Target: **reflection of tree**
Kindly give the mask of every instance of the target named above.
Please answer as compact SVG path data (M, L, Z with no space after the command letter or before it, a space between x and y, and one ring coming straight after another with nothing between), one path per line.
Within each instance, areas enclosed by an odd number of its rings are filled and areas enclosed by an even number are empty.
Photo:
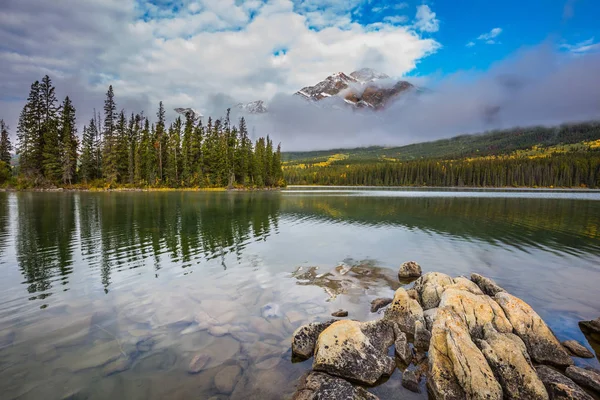
M73 240L75 231L74 200L72 195L52 194L24 193L17 196L18 222L16 241L17 260L28 285L28 291L31 293L48 291L52 287L52 283L58 275L62 276L62 285L68 285L67 277L72 271Z
M531 198L490 198L474 197L470 198L442 197L379 197L314 195L287 195L282 206L282 212L296 216L308 217L376 226L390 225L435 232L463 238L481 240L515 247L526 246L538 247L546 246L552 249L576 253L582 251L600 253L599 239L600 235L600 203L591 201Z
M9 235L10 216L9 203L9 194L5 192L0 194L0 256L3 254L7 243L7 238Z

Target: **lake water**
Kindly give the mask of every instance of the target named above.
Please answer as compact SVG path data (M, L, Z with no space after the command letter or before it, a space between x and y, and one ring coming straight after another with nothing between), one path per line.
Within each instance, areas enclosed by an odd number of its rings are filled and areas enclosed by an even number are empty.
M533 306L561 339L575 338L591 348L577 326L579 320L600 317L600 192L525 191L339 190L295 190L271 192L0 193L0 398L5 399L188 399L281 399L291 394L299 377L310 368L311 362L291 363L290 334L302 323L329 319L330 313L343 307L354 319L366 320L382 317L368 312L371 299L392 295L398 286L396 270L403 261L417 260L425 271L439 271L455 276L477 272L495 279L498 283ZM384 399L423 399L427 395L408 392L401 388L401 372L397 370L387 382L370 390ZM198 374L189 374L190 362L199 354L206 364ZM578 364L598 366L597 360L577 360Z

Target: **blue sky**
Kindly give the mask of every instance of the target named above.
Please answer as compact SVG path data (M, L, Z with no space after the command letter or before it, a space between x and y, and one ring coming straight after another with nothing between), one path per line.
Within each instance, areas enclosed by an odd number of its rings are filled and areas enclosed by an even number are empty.
M553 89L559 91L588 90L590 99L578 96L580 103L548 104L561 119L579 119L594 114L599 83L595 69L600 57L600 0L436 0L148 0L67 0L41 2L37 0L4 0L0 13L0 115L14 128L31 83L47 74L53 78L59 96L69 95L78 107L80 122L88 121L94 108L100 109L108 85L114 85L118 106L131 111L152 110L162 100L173 118L175 107L192 107L205 114L216 114L238 103L260 100L285 104L294 92L305 86L313 85L335 72L350 72L363 67L370 67L398 78L409 77L419 84L438 89L459 76L468 76L461 82L471 87L454 87L451 95L439 100L439 113L454 118L461 109L469 110L461 121L445 121L438 126L456 125L459 131L485 128L469 124L484 99L494 108L500 99L506 105L512 101L501 98L505 90L495 86L493 74L498 64L521 80L537 75L578 81ZM543 112L534 118L515 109L515 114L501 122L527 123L547 120ZM470 99L458 110L442 110L458 96ZM390 123L390 131L385 132L385 142L397 142L391 132L399 125ZM333 130L331 125L324 127L302 128L320 134ZM535 83L539 97L553 81ZM507 65L507 60L524 61L528 68ZM427 130L416 120L412 132ZM339 131L342 137L357 124ZM426 128L433 133L439 132L437 125Z

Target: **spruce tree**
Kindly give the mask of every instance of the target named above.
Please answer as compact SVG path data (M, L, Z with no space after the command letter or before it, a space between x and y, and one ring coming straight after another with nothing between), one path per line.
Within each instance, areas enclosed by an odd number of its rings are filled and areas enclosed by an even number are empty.
M68 95L63 102L60 129L60 156L62 171L62 180L64 184L71 184L75 178L77 165L77 153L78 143L76 123L76 112Z
M114 98L114 93L112 85L110 85L106 95L104 107L104 122L103 141L102 164L102 173L108 184L113 184L117 182L118 176L118 155L116 149L117 145L116 128L117 121L116 104Z
M42 158L43 142L41 126L42 122L41 113L42 107L40 97L40 85L39 81L35 81L31 86L27 101L20 115L17 130L17 134L19 162L20 173L28 178L35 179L42 176Z
M45 178L52 182L57 183L61 180L62 175L61 156L61 140L59 130L59 122L57 101L55 93L55 89L50 78L47 74L42 80L40 87L41 120L42 140L42 168Z
M82 138L82 147L80 161L80 178L85 184L98 177L97 170L97 164L96 159L97 153L95 148L96 142L96 127L95 120L93 117L88 126L84 126Z
M11 142L9 136L9 128L7 124L5 124L4 120L0 120L0 160L7 164L6 165L10 167L11 163L11 156L10 152L12 151L12 147Z
M158 120L156 126L156 144L158 164L158 179L162 181L164 177L164 166L166 141L165 128L165 112L164 107L162 101L159 104L159 109L157 113Z

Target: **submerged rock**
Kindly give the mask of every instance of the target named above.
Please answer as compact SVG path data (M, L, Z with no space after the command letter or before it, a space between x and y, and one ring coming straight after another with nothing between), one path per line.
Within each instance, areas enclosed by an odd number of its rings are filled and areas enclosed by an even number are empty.
M494 281L481 275L475 273L471 275L471 280L478 285L478 286L483 292L489 296L493 297L498 293L506 291L502 287L498 286Z
M536 371L539 377L544 384L551 400L592 400L594 399L570 379L548 366L542 365L536 367Z
M234 389L241 375L242 369L237 365L229 365L220 370L214 378L215 387L219 393L226 394L230 394Z
M584 369L576 366L571 366L566 369L566 376L570 378L579 385L589 389L596 392L596 393L600 394L600 371L594 369L590 367Z
M401 281L408 278L417 278L421 276L422 272L421 268L419 264L413 261L409 261L402 264L398 272L398 277Z
M192 374L196 374L203 370L205 366L209 363L211 359L210 355L204 353L200 353L200 354L195 355L191 361L188 368L188 373Z
M495 378L493 373L484 356L471 339L468 327L462 318L451 308L439 308L433 327L431 342L429 349L429 371L428 385L435 399L473 399L500 400L503 396L502 388Z
M395 361L387 355L388 348L393 343L394 337L393 325L384 321L362 322L343 320L334 323L320 334L315 351L313 366L313 370L324 372L364 384L372 385L383 376L388 376L392 374L395 368Z
M584 358L594 358L594 354L590 351L584 346L575 340L568 340L563 342L562 341L562 345L573 355L577 357Z
M405 289L399 288L395 293L395 294L392 304L385 310L384 319L397 323L402 331L410 335L414 333L416 320L424 323L423 310L417 301L410 297Z
M512 332L513 328L501 307L487 295L477 295L467 291L450 288L446 288L441 298L440 307L450 307L459 315L464 319L469 328L471 336L481 338L483 328L486 323L492 323L499 332L507 333Z
M503 389L504 399L509 400L527 399L534 400L544 400L548 399L548 395L542 382L537 375L535 370L532 365L525 345L519 337L511 333L500 333L493 327L491 323L486 323L484 330L484 339L477 342L485 357L495 374Z
M562 346L554 334L538 314L526 303L522 300L505 292L500 292L495 295L495 299L505 312L506 316L512 325L516 334L521 338L527 347L530 356L536 363L545 364L549 364L560 367L565 367L573 364L573 361L567 352Z
M376 298L378 299L374 299L371 303L371 307L370 311L373 313L377 312L380 309L390 304L393 300L392 298Z
M292 355L305 359L312 357L314 353L318 337L328 327L336 321L334 319L329 321L320 323L312 323L302 326L296 330L292 336Z
M353 385L346 380L323 373L317 372L312 372L303 378L292 400L336 400L340 399L363 400L377 400L378 397L370 393L362 387Z
M132 364L132 360L128 357L123 356L107 364L103 368L103 376L110 376L128 370Z
M268 303L261 307L261 314L265 319L277 318L281 317L281 314L279 305L274 303Z
M335 317L347 317L349 313L347 311L340 309L340 310L333 312L331 315Z

